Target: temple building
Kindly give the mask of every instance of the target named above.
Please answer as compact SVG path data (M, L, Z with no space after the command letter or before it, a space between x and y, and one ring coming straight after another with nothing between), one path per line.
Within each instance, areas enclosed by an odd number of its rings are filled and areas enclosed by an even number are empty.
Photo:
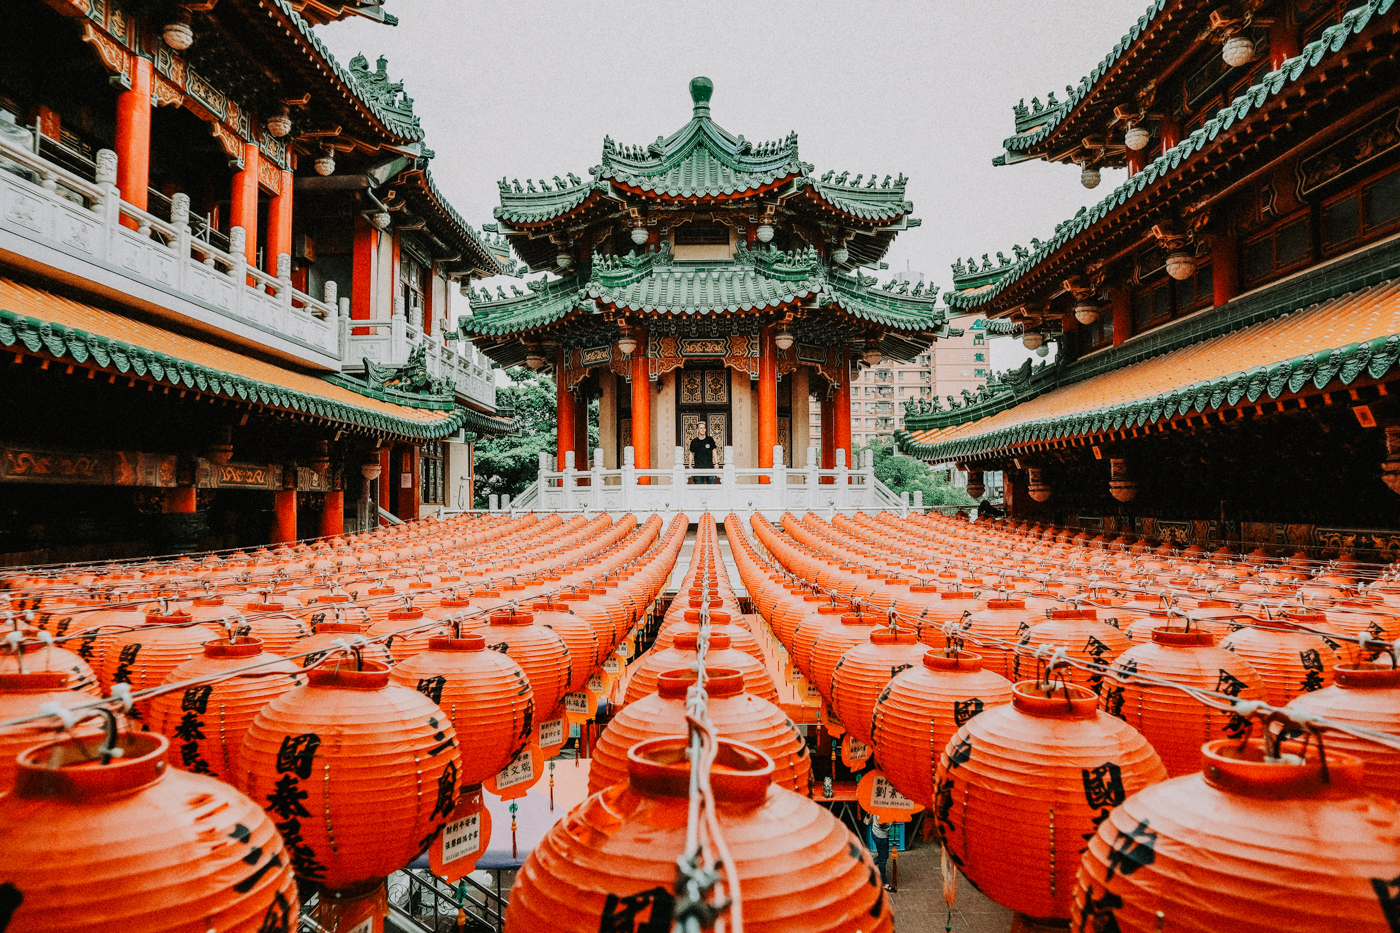
M1082 185L1096 187L1103 167L1127 167L1128 180L1027 247L955 266L949 312L985 314L990 332L1015 333L1033 350L1057 344L1056 358L994 376L985 389L948 407L936 398L906 418L901 449L934 463L957 462L977 488L983 471L1002 469L1011 517L1154 541L1393 558L1400 545L1400 408L1394 400L1400 340L1400 218L1400 17L1391 0L1256 0L1239 4L1155 3L1093 72L1058 97L1015 106L1015 131L994 161L1008 166L1034 158L1075 166Z
M330 534L421 514L469 497L471 438L512 427L496 414L492 366L452 327L451 294L471 279L500 274L510 251L503 241L471 228L442 196L428 166L433 153L402 84L391 80L384 60L337 63L311 26L352 15L393 23L379 3L261 0L158 4L105 0L13 0L0 16L0 344L8 351L0 368L0 562L80 559L170 549L230 547Z
M500 181L499 231L537 277L511 293L473 290L464 330L499 365L554 370L558 388L558 468L589 469L585 417L587 400L600 398L601 450L608 470L623 466L631 449L634 468L672 470L702 422L721 447L732 449L731 468L774 468L775 447L781 447L780 467L805 468L813 399L821 411L821 468L835 468L838 451L851 451L852 375L886 360L913 361L947 328L934 291L906 282L881 285L862 269L877 268L896 234L917 224L902 176L829 171L820 176L800 158L796 134L763 144L730 133L711 119L712 82L703 76L690 82L693 118L676 132L643 145L623 145L605 137L600 162L582 178L570 172L551 181Z

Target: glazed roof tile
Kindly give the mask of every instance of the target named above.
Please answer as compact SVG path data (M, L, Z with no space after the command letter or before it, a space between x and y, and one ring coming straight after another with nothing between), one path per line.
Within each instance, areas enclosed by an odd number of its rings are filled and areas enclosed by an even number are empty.
M1379 379L1395 367L1400 356L1400 281L1393 280L1047 392L1020 405L978 420L925 431L901 432L898 441L907 454L938 461L976 456L1020 444L1118 430L1263 399L1275 399L1310 385L1321 391L1335 381L1348 386L1363 374Z
M1015 263L991 286L972 293L953 293L948 296L949 306L965 311L990 302L1043 261L1143 191L1173 173L1193 156L1210 146L1219 134L1274 97L1326 58L1341 52L1351 36L1358 34L1377 16L1387 15L1392 9L1396 0L1369 0L1344 15L1340 23L1325 30L1320 38L1304 47L1300 55L1288 60L1278 69L1263 76L1259 83L1248 88L1203 125L1121 184L1094 206L1081 209L1074 217L1058 226L1054 236L1025 258Z
M416 438L439 438L456 431L466 420L465 410L447 403L414 407L371 398L317 376L303 373L0 277L0 345L10 347L20 343L32 352L49 352L52 356L216 395L252 401L398 435Z

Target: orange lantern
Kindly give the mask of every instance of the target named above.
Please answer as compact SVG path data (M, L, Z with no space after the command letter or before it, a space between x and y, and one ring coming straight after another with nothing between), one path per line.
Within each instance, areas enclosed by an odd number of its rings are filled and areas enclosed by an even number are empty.
M362 635L360 627L356 624L327 622L319 625L316 634L295 641L290 652L293 657L301 656L298 661L303 668L311 668L342 644L348 647L358 647L364 659L391 664L393 659L383 642L367 642Z
M23 718L39 714L46 705L55 704L64 708L70 708L93 699L89 694L73 691L68 686L66 674L60 670L22 673L0 673L0 721ZM59 725L56 720L38 720L31 723L10 726L0 729L0 795L12 788L16 769L16 758L23 751L53 738L53 733Z
M290 851L297 876L334 890L355 892L403 867L421 853L455 808L461 767L454 729L446 714L423 694L390 682L388 665L370 661L357 671L344 666L309 671L309 683L272 700L258 714L244 740L239 778L247 792L273 815Z
M313 633L305 621L286 612L288 607L282 603L251 603L243 611L249 614L233 628L236 637L254 637L262 641L264 649L270 653L280 655L290 653L292 644L298 639L307 637Z
M401 662L427 649L431 639L449 636L449 631L441 625L430 624L435 620L425 619L423 610L411 607L402 607L389 611L383 620L372 625L365 633L370 638L385 636L384 645L396 662Z
M533 689L537 714L552 711L558 706L569 689L572 671L570 650L565 641L552 629L536 622L532 612L507 609L492 612L487 628L480 630L489 648L507 654L521 666Z
M86 661L78 654L56 645L28 639L17 651L0 649L0 674L50 672L63 673L65 677L65 688L95 696L101 695L96 674ZM32 638L32 634L27 632L25 638Z
M894 677L906 670L921 665L927 649L918 642L913 632L899 632L877 629L870 632L866 642L852 647L842 655L832 674L831 704L838 718L854 737L867 746L872 744L873 714L876 701Z
M5 853L0 886L9 891L7 933L154 933L196 927L228 933L256 933L294 928L299 910L291 856L268 816L255 802L221 781L167 767L168 739L156 733L124 735L115 745L122 755L102 764L88 757L96 742L70 739L36 747L20 756L14 791L0 797L0 841Z
M1132 675L1139 674L1207 691L1224 693L1246 700L1264 700L1264 686L1257 673L1241 657L1217 646L1215 634L1197 629L1169 628L1164 624L1152 631L1150 641L1139 641L1120 655L1103 682L1101 709L1124 720L1144 735L1158 753L1171 777L1192 773L1200 769L1200 748L1205 742L1230 736L1241 740L1249 732L1248 722L1237 715L1207 706L1180 690L1149 683Z
M1072 610L1049 610L1047 620L1033 626L1021 637L1019 644L1024 646L1012 661L1013 682L1035 674L1034 650L1041 648L1062 648L1068 658L1098 668L1083 669L1076 666L1067 671L1070 682L1089 687L1096 695L1101 691L1105 668L1130 646L1130 641L1119 629L1098 619L1095 610Z
M533 933L545 929L562 933L588 933L617 928L646 912L650 929L668 930L675 902L676 860L685 850L689 781L686 738L674 737L643 742L629 751L628 779L592 796L553 827L526 860L515 880L505 918L506 933ZM834 815L809 799L771 784L772 762L761 752L739 743L721 739L711 781L716 802L715 814L743 895L744 927L750 933L788 933L795 930L859 931L885 933L893 930L892 911L868 854Z
M696 662L698 637L694 632L683 632L678 634L672 647L661 651L649 650L632 669L623 704L629 704L656 691L659 675L667 670L686 669ZM722 632L711 633L706 659L706 665L738 670L743 676L745 692L775 704L780 701L776 686L764 665L749 655L730 647L729 634Z
M141 627L114 636L108 644L100 672L101 681L109 690L114 683L128 683L134 692L159 685L174 668L200 654L205 643L218 637L209 629L199 625L191 625L192 618L186 613L172 613L165 615L150 612ZM136 716L144 715L145 703L137 705Z
M719 736L756 747L775 761L774 784L806 795L810 792L811 766L806 744L786 715L774 704L745 692L742 675L736 670L710 666L707 659L707 691L709 716ZM659 675L657 691L625 707L615 715L595 744L589 776L589 792L594 793L626 779L627 750L637 743L659 737L686 733L685 697L697 679L694 670L672 670Z
M872 734L875 762L900 793L926 808L933 805L933 775L940 755L958 728L987 708L1011 702L1012 686L1002 675L983 668L979 655L962 652L951 658L935 648L926 650L919 665L897 675L879 695L874 705Z
M988 599L984 608L976 610L960 623L965 639L983 659L983 666L1008 679L1012 677L1016 654L1008 645L1017 642L1033 626L1046 620L1045 610L1028 609L1024 600L1010 600ZM931 635L926 641L937 641Z
M485 639L478 633L466 633L459 639L433 638L427 650L393 667L390 676L394 682L418 691L439 705L453 723L461 753L459 783L464 787L480 784L505 767L533 734L535 711L532 688L519 664L501 652L485 650Z
M1286 711L1322 716L1338 722L1400 735L1400 671L1367 663L1338 665L1335 670L1335 681L1332 686L1296 697L1286 706ZM1365 766L1364 785L1369 791L1400 801L1400 751L1380 743L1351 736L1339 731L1325 733L1328 752L1335 749L1359 759Z
M1283 707L1296 696L1324 688L1332 683L1334 668L1341 660L1338 654L1323 637L1305 631L1292 621L1276 619L1245 626L1231 633L1221 642L1221 646L1245 659L1262 679L1268 704ZM1314 628L1326 624L1320 612L1293 615L1300 623Z
M871 614L856 612L849 612L841 615L839 624L827 627L814 642L811 654L810 679L824 699L830 702L833 676L838 663L847 650L861 644L868 643L871 633L884 629L883 625L877 626L877 618Z
M150 700L146 722L151 729L167 736L177 747L174 766L231 781L236 779L243 738L264 704L306 681L295 664L264 652L258 639L239 639L235 644L221 639L204 644L202 654L174 668L164 683L177 683L193 679L222 677L253 664L262 665L237 676L158 695Z
M592 672L600 665L602 658L597 632L590 622L572 612L570 603L542 600L534 602L532 610L536 622L555 631L569 648L571 667L569 685L574 689L581 689Z
M1361 761L1328 749L1324 761L1267 755L1265 742L1218 740L1204 747L1201 773L1180 777L1133 793L1100 824L1083 857L1073 895L1072 930L1116 929L1125 933L1155 933L1159 931L1230 931L1234 933L1341 930L1363 933L1391 933L1396 927L1397 838L1400 834L1400 814L1394 802L1365 794Z
M1160 759L1145 739L1124 722L1097 710L1097 697L1085 687L1057 682L1041 685L1026 681L1014 685L1012 703L993 707L968 721L952 738L940 758L936 777L934 817L946 850L983 894L1007 908L1035 919L1068 919L1079 855L1085 839L1127 796L1168 777Z

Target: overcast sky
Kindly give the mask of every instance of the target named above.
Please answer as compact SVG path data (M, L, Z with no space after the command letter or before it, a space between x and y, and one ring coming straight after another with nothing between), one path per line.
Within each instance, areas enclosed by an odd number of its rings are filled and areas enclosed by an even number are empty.
M924 224L899 236L888 256L891 270L918 270L947 290L953 261L1051 238L1055 226L1123 181L1122 172L1107 172L1094 192L1081 188L1076 167L1037 162L994 168L990 163L1014 128L1012 106L1054 90L1060 98L1105 56L1147 6L1145 0L927 0L923 2L685 2L389 0L400 26L388 27L357 19L317 29L343 63L357 53L388 56L390 78L403 81L426 131L435 179L451 202L474 226L492 220L499 179L585 175L599 161L604 134L623 144L644 144L677 130L690 118L689 78L705 74L715 82L711 115L723 128L757 142L799 134L801 158L824 171L909 175L908 194ZM1020 359L998 352L992 362L999 369Z

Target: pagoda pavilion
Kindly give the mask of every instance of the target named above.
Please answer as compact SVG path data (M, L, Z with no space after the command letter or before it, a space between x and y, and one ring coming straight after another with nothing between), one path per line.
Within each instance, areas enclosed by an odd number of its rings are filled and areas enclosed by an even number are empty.
M933 462L961 465L975 494L987 470L1002 470L1012 518L1064 524L1112 537L1249 549L1262 546L1392 560L1400 545L1400 407L1395 402L1400 349L1400 143L1400 17L1391 0L1256 0L1235 4L1158 0L1094 71L1064 94L1015 106L1015 128L996 164L1038 159L1075 165L1082 185L1096 187L1102 167L1127 167L1128 178L1105 197L1057 226L1048 240L955 266L950 309L988 315L994 330L1019 334L1029 349L1057 343L1056 361L1002 375L968 402L911 411L898 441L904 451Z
M819 177L800 159L796 134L762 144L728 132L711 119L712 81L700 76L689 83L694 116L676 132L644 145L621 145L605 137L601 160L584 178L500 182L499 230L532 272L544 273L521 288L470 291L471 316L462 320L464 331L498 364L554 369L558 388L558 466L588 467L586 405L600 398L601 449L609 470L622 466L630 447L636 469L671 469L701 422L742 468L773 468L775 446L788 466L806 466L790 452L807 450L810 397L820 399L824 468L834 468L838 450L850 450L850 372L885 358L911 360L947 327L934 293L906 284L881 286L861 269L878 268L895 235L919 224L905 195L905 176L827 172Z

